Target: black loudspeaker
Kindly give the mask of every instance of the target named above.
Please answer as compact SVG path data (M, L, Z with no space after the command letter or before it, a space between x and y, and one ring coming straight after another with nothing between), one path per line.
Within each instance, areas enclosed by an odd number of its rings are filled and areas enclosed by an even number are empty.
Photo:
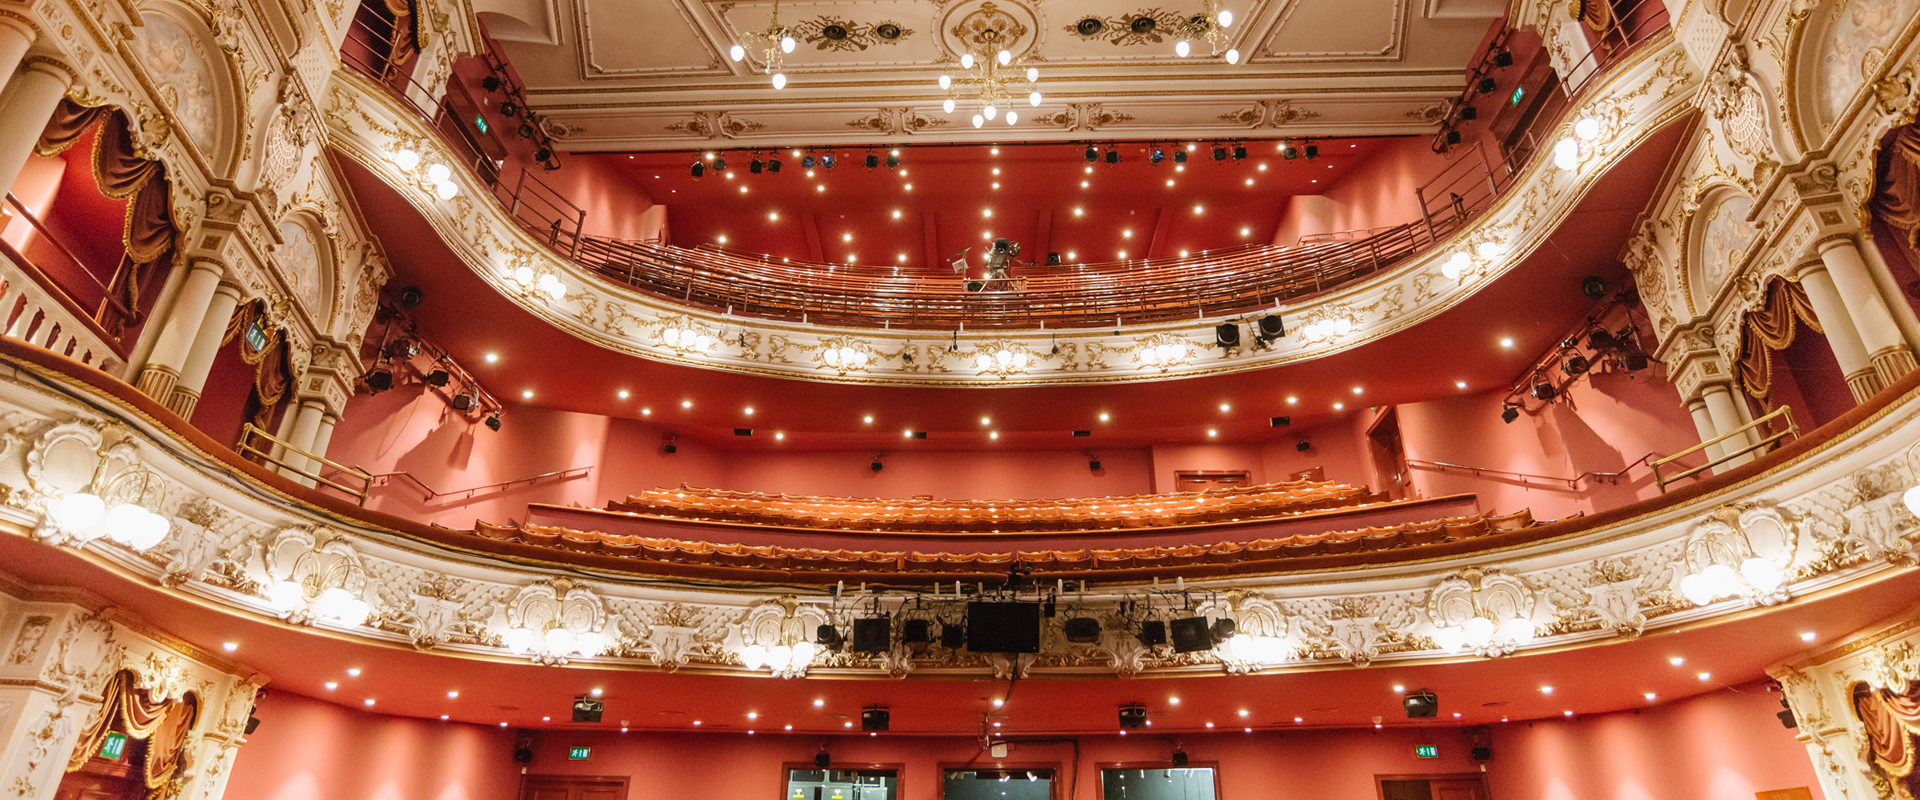
M1426 690L1418 690L1403 695L1403 706L1408 718L1431 718L1436 716L1438 712L1438 701L1436 693Z
M1468 105L1460 108L1458 118L1463 121L1472 121L1477 119L1477 107Z
M533 750L529 747L525 745L515 748L513 756L515 761L523 764L530 763L533 759Z
M1776 713L1777 717L1785 728L1790 729L1798 729L1797 721L1794 712L1790 709L1786 709Z
M1286 427L1290 426L1290 416L1278 416L1270 418L1270 427Z
M884 732L889 730L890 722L890 714L888 708L877 706L872 706L863 710L861 716L861 730L866 731Z
M1190 763L1188 754L1183 751L1176 751L1172 753L1171 762L1172 766L1176 768L1186 768Z
M1303 439L1296 443L1296 450L1300 452L1305 452L1311 449L1311 443Z
M1118 713L1118 719L1120 727L1126 729L1137 729L1143 727L1147 719L1147 711L1144 706L1134 704L1120 707Z
M870 470L876 472L881 471L884 466L882 462L878 460L876 460L870 463Z
M1602 276L1590 275L1582 279L1581 286L1582 294L1590 299L1598 300L1606 296L1608 292L1608 283Z
M424 301L424 291L417 286L410 285L401 290L398 297L401 307L410 309L418 306Z
M665 454L673 454L677 452L677 445L670 443L665 445L663 449Z
M1284 335L1285 331L1283 320L1278 314L1261 317L1257 322L1258 329L1261 336L1268 339L1277 338Z
M1211 649L1213 645L1211 633L1205 617L1192 617L1171 620L1171 636L1174 649L1179 653L1196 652Z
M942 646L951 650L957 650L966 644L965 628L959 625L951 624L942 625L940 641Z
M1069 618L1064 625L1065 638L1070 642L1077 643L1093 643L1098 641L1101 627L1097 619L1084 617Z
M246 723L244 730L244 735L251 735L257 730L261 723L260 719L250 715Z
M970 651L978 653L1029 654L1039 652L1040 631L1039 627L1040 605L1036 603L996 603L974 602L967 605L966 645Z
M1223 323L1215 327L1216 337L1216 345L1225 348L1239 347L1240 342L1240 335L1237 325L1230 323Z
M1062 265L1063 262L1060 253L1056 252L1049 252L1047 256L1046 263L1049 266L1057 266Z
M829 768L831 763L830 754L823 751L815 755L814 760L814 764L818 769L825 770Z
M1166 644L1167 640L1166 622L1158 620L1151 620L1143 623L1139 638L1142 644L1149 647Z
M883 617L855 619L853 627L852 648L854 652L870 653L883 652L889 649L891 636L890 619Z
M1485 746L1471 748L1470 755L1471 759L1477 761L1487 761L1491 759L1492 755L1491 747Z
M1094 459L1088 461L1089 469L1092 471L1099 471L1102 467L1101 461Z
M577 698L572 705L572 722L601 722L604 706L603 702L599 700L586 698Z
M931 623L925 619L910 619L903 622L902 641L909 644L925 644L932 642Z

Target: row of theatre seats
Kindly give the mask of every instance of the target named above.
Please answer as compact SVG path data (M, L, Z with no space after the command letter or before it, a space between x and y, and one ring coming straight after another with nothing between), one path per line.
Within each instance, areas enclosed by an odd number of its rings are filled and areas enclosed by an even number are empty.
M1016 561L1028 564L1037 572L1085 572L1282 561L1312 556L1342 555L1422 546L1471 539L1539 525L1526 510L1506 515L1481 514L1388 526L1211 544L1128 548L981 552L944 552L936 550L829 550L768 545L749 545L650 537L534 525L502 526L480 523L473 533L486 538L581 553L614 556L656 563L799 572L902 574L1000 573Z
M1340 508L1355 508L1389 501L1388 495L1368 492L1367 487L1324 481L1293 481L1175 493L1048 500L985 500L875 499L776 494L693 488L654 489L608 504L609 511L673 519L821 529L917 532L1087 531L1252 521Z

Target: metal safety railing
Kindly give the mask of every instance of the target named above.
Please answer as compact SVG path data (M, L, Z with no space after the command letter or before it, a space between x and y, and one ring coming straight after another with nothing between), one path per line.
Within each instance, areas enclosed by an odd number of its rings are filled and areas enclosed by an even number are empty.
M235 451L243 457L258 456L260 460L279 467L281 472L295 475L335 489L355 498L357 503L364 506L373 484L373 476L362 470L337 463L303 449L295 447L248 421L243 426ZM359 483L357 488L339 482L332 478L343 478ZM321 466L335 471L333 477L322 476ZM257 438L267 443L264 449L254 443Z
M1790 414L1790 407L1783 406L1734 430L1659 460L1649 463L1660 490L1663 494L1669 485L1684 479L1701 475L1708 470L1755 452L1768 449L1789 437L1797 439L1800 434ZM1710 459L1704 464L1669 475L1662 474L1662 467L1670 466L1680 459L1695 453L1706 453ZM1746 446L1724 451L1717 457L1712 457L1712 448L1736 440L1748 442ZM1785 425L1782 429L1769 433L1765 430L1767 423L1780 419ZM1758 432L1763 435L1756 441L1747 438L1748 432Z

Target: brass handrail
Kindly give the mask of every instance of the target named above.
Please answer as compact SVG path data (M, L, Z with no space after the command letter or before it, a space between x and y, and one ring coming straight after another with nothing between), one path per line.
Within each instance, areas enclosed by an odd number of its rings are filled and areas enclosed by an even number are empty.
M1790 414L1790 406L1783 406L1734 430L1659 460L1649 463L1661 493L1665 493L1667 486L1680 480L1702 474L1709 469L1750 453L1768 448L1789 436L1798 439L1799 432ZM1718 458L1712 458L1706 463L1670 476L1662 476L1660 468L1696 452L1704 452L1710 447L1739 437L1743 438L1746 432L1757 429L1777 418L1785 421L1785 429L1765 436L1758 442L1736 451L1725 453Z
M259 456L263 460L324 485L331 487L356 498L358 504L364 506L373 482L373 476L359 469L343 465L329 460L324 457L293 446L248 421L243 426L235 451L244 457L250 454ZM341 474L337 476L359 481L361 485L358 490L322 476L317 469L310 470L303 464L290 463L274 455L271 449L263 450L254 446L252 440L256 435L281 448L283 454L292 453L314 461Z

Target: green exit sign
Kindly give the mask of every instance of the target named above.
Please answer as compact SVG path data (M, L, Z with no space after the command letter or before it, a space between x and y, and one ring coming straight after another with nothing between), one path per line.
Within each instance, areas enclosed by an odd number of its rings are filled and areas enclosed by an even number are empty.
M1417 758L1438 758L1438 750L1436 745L1415 745L1415 753Z
M1525 95L1524 88L1517 85L1510 99L1510 104L1516 106L1520 104Z
M586 760L590 757L591 746L574 746L569 749L568 760Z
M480 133L485 134L489 132L489 125L482 114L476 114L474 121L475 126Z
M128 738L124 733L116 732L109 732L103 740L98 755L101 758L118 761L124 756Z

